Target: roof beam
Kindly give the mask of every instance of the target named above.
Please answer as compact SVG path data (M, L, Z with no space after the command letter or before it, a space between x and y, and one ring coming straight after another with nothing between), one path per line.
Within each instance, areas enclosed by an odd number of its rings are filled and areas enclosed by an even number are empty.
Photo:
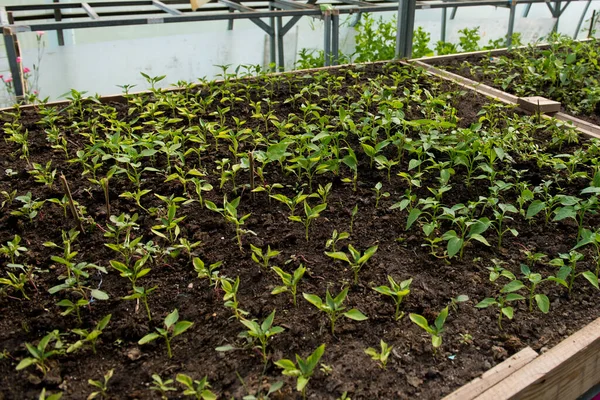
M99 17L99 16L88 3L81 3L81 6L91 19L98 19Z
M158 0L153 0L153 5L160 9L161 10L168 13L172 15L182 15L183 13L179 10L175 8L173 8Z

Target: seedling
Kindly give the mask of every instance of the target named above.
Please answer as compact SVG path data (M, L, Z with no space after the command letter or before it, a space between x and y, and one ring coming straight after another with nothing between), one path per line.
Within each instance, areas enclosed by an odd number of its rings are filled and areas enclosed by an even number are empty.
M569 297L571 294L575 280L578 276L582 276L597 289L600 289L599 285L598 278L594 273L588 270L588 271L577 273L577 262L584 258L583 254L573 250L568 253L560 253L558 258L551 260L549 264L555 266L560 267L555 277L549 278L548 279L564 286L568 289Z
M84 329L73 329L72 332L80 336L82 338L67 348L67 353L75 352L89 344L92 349L93 353L96 354L96 343L99 337L108 324L110 320L112 315L108 314L96 325L95 329L90 332Z
M10 264L16 264L16 258L21 256L21 254L28 251L28 249L20 244L21 242L21 238L19 235L15 235L12 241L6 242L6 245L0 245L0 254L10 259Z
M290 216L288 217L290 220L302 223L305 227L305 235L306 241L309 241L309 228L312 221L320 217L320 213L324 211L327 207L327 204L321 204L316 206L312 208L309 206L307 201L304 201L304 207L305 217L297 216Z
M407 280L402 281L400 284L396 283L392 276L388 275L387 278L390 285L389 287L384 285L372 288L377 292L392 298L395 304L395 320L397 321L403 317L405 313L400 311L400 305L405 297L410 293L410 286L412 282L412 278Z
M43 374L45 376L49 369L48 363L50 359L62 353L62 342L58 333L58 331L53 331L42 338L36 347L29 343L24 343L31 356L25 358L20 361L16 368L17 371L25 369L34 364ZM50 342L54 342L53 349L48 349Z
M306 399L306 387L313 374L315 369L324 353L325 348L325 344L322 344L309 356L305 360L296 354L296 364L294 361L287 359L282 359L274 363L283 370L282 373L287 376L297 377L296 390L302 393L303 400Z
M273 323L275 315L275 310L270 313L268 317L260 324L255 320L248 320L241 317L240 322L249 329L241 333L240 336L253 343L258 339L259 345L254 348L259 348L265 364L268 360L267 347L269 339L273 336L284 331L283 327L273 326Z
M338 234L338 230L334 230L331 238L327 240L325 247L327 249L331 247L334 253L335 252L337 251L336 248L337 243L341 240L349 239L350 235L348 232L342 232Z
M298 192L293 198L288 198L287 196L280 194L270 195L270 197L286 205L290 209L291 215L289 216L294 216L295 210L297 206L306 200L310 196L303 194L303 191Z
M36 183L42 183L49 187L52 187L56 174L56 169L51 169L52 160L43 165L36 163L32 163L32 170L27 172L32 175Z
M530 284L529 288L529 295L528 299L529 307L529 311L532 312L533 310L533 301L535 301L539 309L544 313L548 313L550 305L549 298L544 294L536 294L535 292L538 285L546 280L542 278L542 275L538 273L532 273L530 269L527 265L521 264L520 269L525 278Z
M132 286L133 293L122 298L124 300L137 300L141 299L145 307L149 321L153 320L152 319L150 308L148 302L148 295L155 291L157 289L157 285L151 288L147 288L139 286Z
M15 200L23 204L20 208L11 212L11 215L26 218L31 222L35 219L44 204L44 200L34 199L33 200L31 192L29 192L25 195L16 197Z
M357 321L363 321L367 319L365 315L355 308L345 311L346 307L342 306L342 305L346 298L348 293L348 288L344 288L334 299L327 288L325 303L318 295L303 293L303 297L310 303L326 314L330 321L331 333L335 336L335 322L342 316Z
M362 254L351 245L348 245L348 250L350 253L350 257L346 253L340 252L325 252L326 255L334 259L344 261L349 264L352 269L354 273L354 284L357 285L358 283L358 275L360 271L369 259L374 255L378 248L378 246L373 246L364 251Z
M379 366L383 369L385 369L390 355L393 348L393 346L390 346L382 340L380 340L380 346L381 350L380 352L373 348L367 348L364 352L368 355L375 361L379 362Z
M301 264L294 272L292 275L284 271L278 267L272 267L272 270L276 272L282 280L283 285L274 288L271 293L272 295L283 293L288 291L292 294L292 298L294 306L297 307L297 298L296 300L297 286L298 283L302 278L307 269Z
M382 183L378 182L372 190L375 192L376 201L375 205L375 209L379 208L378 207L379 202L382 197L386 198L390 196L390 192L383 192L381 191L382 187Z
M496 306L499 308L498 319L498 325L500 330L502 330L502 318L505 316L512 320L514 315L514 311L513 307L508 305L508 303L516 301L525 300L525 297L515 292L525 287L521 281L517 280L513 280L506 284L500 291L500 295L495 298L486 298L480 302L474 307L479 308L487 308L491 306Z
M444 331L444 326L446 319L448 315L448 307L443 308L435 320L433 325L429 325L429 324L426 318L418 314L410 313L409 317L411 321L431 335L434 357L436 354L438 349L442 344L442 335Z
M187 321L179 321L179 314L177 308L167 316L163 322L164 328L157 327L156 331L148 334L138 341L140 345L148 343L162 337L165 341L167 346L167 351L169 358L172 358L171 341L174 337L178 336L190 328L193 324L193 322Z
M184 396L194 397L198 400L216 400L217 396L210 390L211 385L209 383L206 376L199 380L194 380L189 376L185 374L177 374L176 381L182 384L185 388L183 392Z
M239 303L237 297L237 293L239 288L240 280L238 275L235 281L230 280L230 279L225 277L220 279L221 286L225 294L223 298L225 307L230 308L234 311L234 315L238 320L249 313L239 308Z
M53 394L47 394L46 389L47 388L43 388L38 398L38 400L61 400L63 394L62 392L58 392Z
M218 268L224 263L219 261L208 266L198 257L193 257L193 263L194 269L198 274L198 278L202 279L207 278L210 280L210 285L216 288L220 281Z
M243 253L242 242L242 235L249 233L256 236L255 232L241 228L245 223L245 221L252 215L249 213L243 216L238 216L238 208L240 201L240 197L236 198L229 203L226 196L224 198L224 204L223 208L219 208L212 202L207 200L205 203L206 208L212 211L217 212L223 216L227 222L233 223L236 228L236 237L239 248Z
M168 379L164 380L157 374L152 374L152 380L153 386L149 386L151 390L160 392L162 400L168 400L167 393L171 391L177 391L176 387L170 386L174 383L173 379Z
M265 252L263 250L251 244L250 245L252 253L252 260L258 264L265 269L268 269L270 259L275 257L282 252L275 250L271 250L270 244Z
M107 391L108 393L108 384L114 373L114 369L110 369L104 376L102 381L98 381L90 379L88 380L88 384L100 390L91 393L87 398L89 400L94 399L99 397L104 398L108 397Z

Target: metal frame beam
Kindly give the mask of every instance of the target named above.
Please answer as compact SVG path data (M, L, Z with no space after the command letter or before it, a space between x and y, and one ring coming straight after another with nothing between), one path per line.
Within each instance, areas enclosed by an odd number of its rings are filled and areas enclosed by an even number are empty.
M161 10L172 15L183 15L183 12L175 8L173 8L158 0L153 0L153 5L160 9Z
M88 3L81 3L81 6L91 19L97 19L100 17Z

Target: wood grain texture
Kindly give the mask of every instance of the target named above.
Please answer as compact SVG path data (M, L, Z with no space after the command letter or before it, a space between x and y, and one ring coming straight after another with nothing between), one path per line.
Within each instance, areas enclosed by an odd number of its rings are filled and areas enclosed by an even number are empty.
M486 391L480 396L476 398L479 400L498 400L502 399L521 400L575 400L600 382L600 318L599 318L560 343Z
M538 356L538 353L529 347L527 347L493 368L487 371L481 375L444 398L443 400L470 400L474 399L496 384L526 365Z

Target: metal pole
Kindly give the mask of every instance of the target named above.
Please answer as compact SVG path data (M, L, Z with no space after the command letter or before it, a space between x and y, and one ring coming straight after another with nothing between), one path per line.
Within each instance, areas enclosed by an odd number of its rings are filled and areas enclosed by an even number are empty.
M339 49L339 10L333 10L332 17L332 52L333 60L332 65L337 65L339 60L338 61Z
M234 21L235 20L232 19L228 20L228 25L227 30L233 30L234 25ZM235 11L232 9L228 9L229 13L233 13Z
M516 0L512 0L510 6L510 11L509 18L507 35L506 42L506 47L510 48L512 44L512 38L514 30L514 26L516 10Z
M278 64L279 70L283 71L285 69L284 54L284 45L283 41L284 37L284 34L282 30L282 17L277 17L277 31L276 31L278 51Z
M593 29L596 17L596 10L593 10L592 17L591 16L590 26L588 32L587 38L593 37L592 36L594 29Z
M57 32L57 38L59 46L64 46L64 33L62 29L58 29ZM54 11L54 15L55 21L59 22L62 21L62 14L60 9L56 8ZM59 0L53 0L53 3L58 3L61 1Z
M324 30L324 66L330 66L331 64L331 10L327 10L323 12Z
M458 7L453 7L452 10L450 18L452 20L454 20L455 16L456 16L457 10Z
M271 33L269 33L270 56L270 63L271 65L275 65L276 61L276 39L275 24L275 20L274 16L269 18L270 21ZM269 10L272 11L274 7L270 6L269 5Z
M3 33L6 52L13 81L13 87L18 102L24 95L25 90L21 66L17 61L19 53L16 35L8 28L4 28Z
M527 4L524 11L522 16L523 18L527 18L531 8L532 4L530 3L528 4Z
M445 42L446 40L446 35L447 15L447 8L443 8L442 11L441 30L441 34L440 41Z
M588 11L591 3L591 0L588 0L588 1L580 18L575 31L574 36L573 38L576 39L581 29L581 26Z
M554 24L553 31L554 32L556 33L558 30L558 26L559 22L561 5L561 1L559 0L557 1L556 1L554 9L555 10L555 14L554 16L556 19L556 23Z
M396 39L396 47L395 58L409 58L412 52L412 45L414 24L416 0L399 0L398 7L397 32Z

